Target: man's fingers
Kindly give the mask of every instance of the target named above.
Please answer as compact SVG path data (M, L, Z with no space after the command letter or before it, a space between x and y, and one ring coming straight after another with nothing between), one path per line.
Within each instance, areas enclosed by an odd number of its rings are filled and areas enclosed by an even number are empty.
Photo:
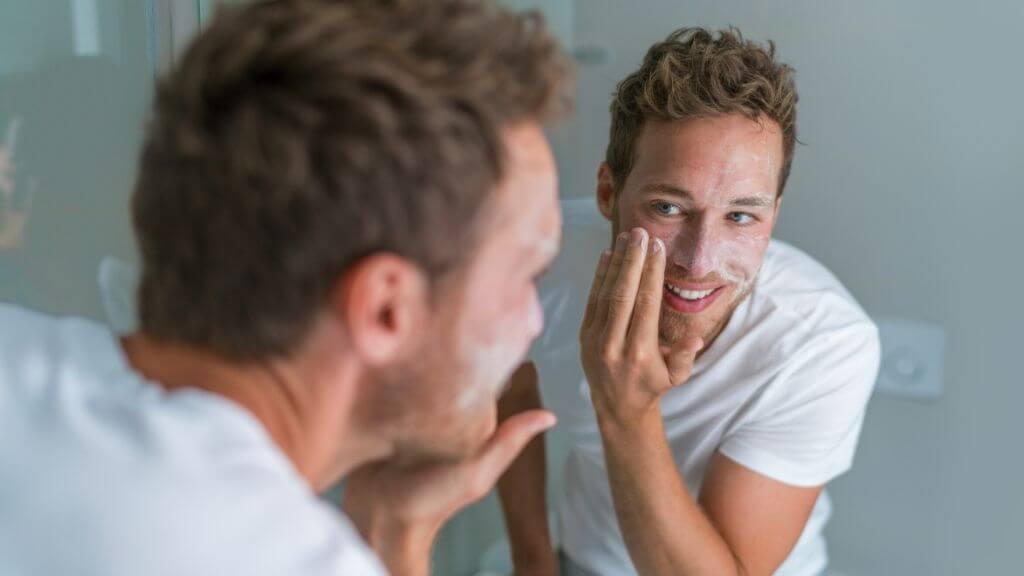
M668 352L665 358L670 380L672 386L679 386L688 380L692 372L693 366L697 355L704 345L703 341L700 337L690 336L681 340L672 347Z
M629 330L628 345L642 349L652 349L658 345L658 340L661 304L663 297L665 258L665 251L662 239L656 238L650 242L650 248L645 261Z
M599 311L604 310L606 314L604 321L606 337L612 342L623 342L631 319L646 255L649 238L648 233L642 228L634 228L629 235L617 276L613 281L606 279L598 305Z
M628 233L621 233L616 238L613 246L608 268L598 293L598 299L595 305L595 312L592 323L596 326L604 326L608 315L608 306L607 297L618 278L625 255L628 244Z
M525 411L509 418L501 423L495 433L482 450L471 462L473 480L472 481L477 497L481 497L488 492L503 473L530 441L539 434L553 427L556 423L556 416L549 411L537 409Z
M601 255L590 290L581 330L588 328L593 321L595 317L600 290L607 274L612 252L609 250L604 250Z

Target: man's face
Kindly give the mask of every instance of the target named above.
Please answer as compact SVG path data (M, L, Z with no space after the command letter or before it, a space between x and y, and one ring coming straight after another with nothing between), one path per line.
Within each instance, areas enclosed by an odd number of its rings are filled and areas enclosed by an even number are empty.
M661 342L672 345L685 335L700 336L708 346L727 323L732 312L749 293L760 268L776 219L779 203L777 196L779 174L783 156L781 132L772 120L757 122L738 115L680 121L647 121L636 141L634 165L617 196L599 188L599 204L612 221L615 233L641 227L665 243L667 257L660 326Z
M561 238L561 215L558 201L556 167L546 138L538 125L527 124L506 130L505 142L508 153L506 175L481 216L480 244L471 248L474 253L454 284L447 289L437 311L437 327L423 343L425 362L419 367L433 387L429 407L421 406L416 451L423 455L458 457L478 448L495 428L497 399L509 377L525 357L531 343L543 329L543 317L536 286L537 279L556 257Z

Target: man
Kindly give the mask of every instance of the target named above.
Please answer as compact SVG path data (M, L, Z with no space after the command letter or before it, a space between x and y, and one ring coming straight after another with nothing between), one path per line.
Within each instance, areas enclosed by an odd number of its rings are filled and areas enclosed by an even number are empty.
M823 485L849 468L878 365L877 329L849 294L826 269L793 247L771 240L796 142L796 92L790 68L776 60L773 50L745 40L736 29L714 35L702 29L682 29L651 48L639 69L619 84L611 109L611 133L606 159L598 171L597 202L602 216L611 222L613 246L590 271L607 236L584 226L570 226L544 306L554 312L529 364L518 370L499 410L505 416L541 406L538 379L546 406L555 410L570 442L559 509L565 574L644 575L821 574L828 563L822 533L830 507ZM544 512L544 446L537 441L526 449L499 484L518 573L551 574L557 570Z
M495 397L543 325L534 279L552 260L561 235L555 168L541 125L565 108L567 60L537 18L516 16L477 1L336 2L262 1L225 12L199 37L159 88L131 207L142 261L138 332L121 339L91 320L50 318L10 306L0 306L0 573L11 576L45 574L122 575L324 575L427 574L430 546L438 529L455 511L483 494L531 436L554 423L550 413L534 411L495 428ZM366 544L341 513L315 496L349 474L344 507Z

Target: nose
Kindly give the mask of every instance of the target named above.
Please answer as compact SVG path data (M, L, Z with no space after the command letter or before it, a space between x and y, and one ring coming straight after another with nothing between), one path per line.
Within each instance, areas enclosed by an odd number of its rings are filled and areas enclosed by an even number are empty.
M695 216L683 232L677 235L672 257L672 262L687 271L687 276L695 280L703 279L716 270L717 266L717 259L715 245L712 232L705 218L701 216Z

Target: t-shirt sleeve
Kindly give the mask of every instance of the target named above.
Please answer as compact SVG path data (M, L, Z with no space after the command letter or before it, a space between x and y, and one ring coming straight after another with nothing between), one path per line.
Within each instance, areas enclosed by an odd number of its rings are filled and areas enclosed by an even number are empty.
M801 348L769 384L759 399L726 435L718 451L732 460L758 473L788 484L799 486L821 486L851 468L866 408L877 376L880 358L880 348L876 326L866 319L815 337Z

